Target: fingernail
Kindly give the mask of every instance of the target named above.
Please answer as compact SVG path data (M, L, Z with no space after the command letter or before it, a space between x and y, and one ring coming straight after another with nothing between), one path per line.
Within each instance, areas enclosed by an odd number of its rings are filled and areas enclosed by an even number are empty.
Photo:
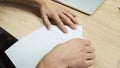
M78 28L74 25L73 27L72 25L72 29L74 29L74 30Z
M51 28L51 26L47 26L47 29L50 30Z
M79 22L76 18L76 23L79 24Z
M75 17L75 24L79 24L79 22Z
M64 33L68 33L68 30L66 29L65 28Z

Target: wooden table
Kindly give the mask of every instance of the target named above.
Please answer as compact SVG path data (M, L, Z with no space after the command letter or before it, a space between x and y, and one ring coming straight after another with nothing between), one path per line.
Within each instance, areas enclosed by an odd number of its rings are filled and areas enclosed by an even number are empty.
M92 41L92 46L95 47L96 51L96 55L95 64L91 67L90 68L120 68L120 67L118 67L118 64L120 64L119 60L120 62L120 9L119 11L118 7L120 4L120 0L105 0L105 1L101 7L91 16L86 15L82 13L71 9L63 6L65 8L76 14L78 17L79 22L83 25L84 37L84 39L88 39ZM2 27L18 39L20 39L25 36L41 27L43 24L41 23L43 23L40 17L38 17L40 16L35 14L33 8L29 7L21 6L17 6L15 7L11 5L7 5L9 4L3 5L1 3L0 8L0 26ZM35 11L37 14L38 12L37 10L37 12Z

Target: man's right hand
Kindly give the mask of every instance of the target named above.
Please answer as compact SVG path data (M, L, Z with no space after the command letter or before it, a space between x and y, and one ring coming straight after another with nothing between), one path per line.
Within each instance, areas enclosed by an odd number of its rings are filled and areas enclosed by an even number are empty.
M69 41L58 45L50 52L44 57L38 65L37 68L86 68L90 66L94 63L95 53L94 54L95 50L94 48L90 46L91 43L89 41L80 39L73 39Z

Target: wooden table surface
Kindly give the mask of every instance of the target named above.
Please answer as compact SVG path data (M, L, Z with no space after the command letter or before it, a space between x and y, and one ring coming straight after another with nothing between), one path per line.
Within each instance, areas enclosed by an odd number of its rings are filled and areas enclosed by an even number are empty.
M83 25L83 31L84 39L88 39L92 41L92 46L95 47L96 51L96 57L94 65L91 67L89 68L120 68L119 66L120 64L120 11L118 8L118 7L120 4L120 0L105 0L105 1L101 6L93 15L89 16L77 11L71 9L63 6L61 6L69 10L74 13L78 16L79 23ZM38 29L44 24L41 23L43 23L41 18L39 16L37 9L33 10L34 8L22 6L6 4L0 4L0 26L6 30L18 39L20 39L25 36Z

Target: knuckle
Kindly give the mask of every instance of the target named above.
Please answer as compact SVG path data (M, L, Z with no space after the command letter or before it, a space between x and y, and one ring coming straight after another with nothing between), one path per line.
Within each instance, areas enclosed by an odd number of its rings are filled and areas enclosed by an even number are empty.
M93 46L92 48L92 52L95 52L95 48Z
M41 18L44 18L43 14L42 16L41 14Z
M91 41L87 40L88 45L92 44L91 43Z
M81 46L80 48L80 52L85 52L87 50L85 48Z
M68 21L68 25L72 27L75 26L71 20L69 23Z
M70 19L67 17L65 17L65 20L69 22L70 22Z
M96 55L94 53L93 55L93 59L95 59Z
M71 17L72 17L71 13L68 13L68 16Z
M93 54L88 58L92 59L95 59L95 54Z
M86 66L86 62L87 61L83 60L79 62L80 67L86 67L87 65Z
M61 13L61 17L65 19L66 20L68 20L68 18L62 14Z
M82 53L82 57L81 55L82 60L86 60L86 54L84 53Z
M44 20L45 16L43 13L41 16Z
M87 40L84 40L85 44L90 45L91 45L91 41Z
M50 15L54 18L58 17L57 16L57 14L55 13Z

